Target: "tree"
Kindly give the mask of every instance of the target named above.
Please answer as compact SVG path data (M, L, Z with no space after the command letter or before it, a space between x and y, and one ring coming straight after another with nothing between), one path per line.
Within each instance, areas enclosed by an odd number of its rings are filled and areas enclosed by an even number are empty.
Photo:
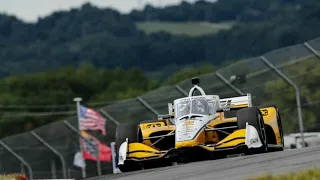
M320 78L320 64L318 59L310 59L297 64L295 64L285 69L284 68L284 73L290 76L293 81L299 86L301 93L301 101L302 105L303 115L304 124L307 130L311 128L318 127L319 119L320 117L318 112L320 96L319 85L316 80ZM287 83L283 79L279 78L278 80L274 81L270 81L265 84L264 89L266 93L271 95L271 100L264 102L267 104L271 103L277 105L280 109L280 113L282 117L283 128L286 133L297 132L298 130L298 118L297 113L296 98L294 89Z
M42 73L38 73L26 76L18 75L14 76L10 76L0 81L1 90L0 91L0 119L1 125L4 129L0 129L0 136L16 133L24 131L24 124L35 128L51 122L58 121L70 114L61 113L63 115L39 116L43 111L50 115L50 113L75 111L75 106L65 106L73 103L73 97L81 96L86 104L93 102L113 102L128 98L133 98L159 86L158 82L154 82L148 79L141 70L136 68L125 70L120 69L108 70L97 68L91 64L83 64L76 68L70 66L62 68L57 71L53 71ZM41 105L46 105L55 106L55 108L46 107ZM27 116L23 113L32 113L35 115ZM106 105L107 103L99 105Z

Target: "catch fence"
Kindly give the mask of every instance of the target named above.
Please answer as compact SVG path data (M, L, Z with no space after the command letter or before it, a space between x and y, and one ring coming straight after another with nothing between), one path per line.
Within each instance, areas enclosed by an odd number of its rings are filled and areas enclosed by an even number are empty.
M315 131L318 131L318 125L319 121L316 114L320 100L320 93L313 94L310 90L318 83L317 79L320 75L320 37L308 42L272 51L261 56L241 61L211 73L200 76L200 84L207 94L217 94L222 98L250 93L252 94L254 104L264 105L274 103L280 108L280 112L283 117L283 125L287 133L292 133L294 128L298 128L298 114L295 96L288 96L288 94L294 94L294 90L291 86L281 82L281 77L269 64L273 65L297 85L301 91L301 100L302 116L304 123L305 129L311 128ZM39 179L48 178L82 178L81 170L74 167L73 162L75 153L79 151L79 136L65 123L67 122L74 127L78 127L76 116L63 121L54 123L38 128L33 131L15 135L2 139L0 143L0 173L4 173L23 172L30 176L30 171L32 171L33 178ZM175 85L164 87L147 93L137 98L126 100L104 107L98 110L107 118L107 127L108 136L106 137L96 134L103 143L109 146L114 140L115 129L117 123L136 122L143 120L156 119L159 114L168 114L168 109L167 104L175 99L186 96L192 86L190 78ZM87 162L86 177L97 176L96 162ZM112 163L101 163L102 174L112 174ZM61 162L65 162L64 166ZM29 170L26 166L30 166Z

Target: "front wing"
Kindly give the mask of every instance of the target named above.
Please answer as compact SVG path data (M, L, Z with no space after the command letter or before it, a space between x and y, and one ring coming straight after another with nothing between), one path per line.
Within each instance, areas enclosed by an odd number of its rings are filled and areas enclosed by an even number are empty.
M214 153L215 152L221 152L232 153L232 152L242 148L250 149L253 148L258 148L262 146L261 140L255 127L251 126L247 122L246 129L237 130L230 134L225 138L216 144L212 145L198 144L190 148L195 149L199 149ZM125 143L124 141L119 148L118 165L123 165L127 161L147 161L154 160L165 159L176 156L179 156L179 151L180 153L184 148L173 148L169 150L165 151L160 151L154 148L149 146L142 143L128 143L127 139Z

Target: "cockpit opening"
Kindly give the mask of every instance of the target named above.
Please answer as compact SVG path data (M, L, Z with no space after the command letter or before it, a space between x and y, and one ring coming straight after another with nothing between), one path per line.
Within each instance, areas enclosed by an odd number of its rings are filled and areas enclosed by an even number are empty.
M178 99L175 102L175 118L178 119L184 116L191 115L210 116L216 113L217 105L217 100L213 97L215 96L193 96L195 97L190 97Z

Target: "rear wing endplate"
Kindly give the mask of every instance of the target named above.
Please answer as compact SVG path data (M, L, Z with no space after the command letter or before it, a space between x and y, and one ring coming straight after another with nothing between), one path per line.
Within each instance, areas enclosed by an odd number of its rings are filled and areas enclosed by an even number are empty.
M236 109L248 107L252 107L253 106L252 102L252 98L250 93L246 94L248 95L243 96L235 97L220 99L220 104L222 108L225 107L232 109Z

